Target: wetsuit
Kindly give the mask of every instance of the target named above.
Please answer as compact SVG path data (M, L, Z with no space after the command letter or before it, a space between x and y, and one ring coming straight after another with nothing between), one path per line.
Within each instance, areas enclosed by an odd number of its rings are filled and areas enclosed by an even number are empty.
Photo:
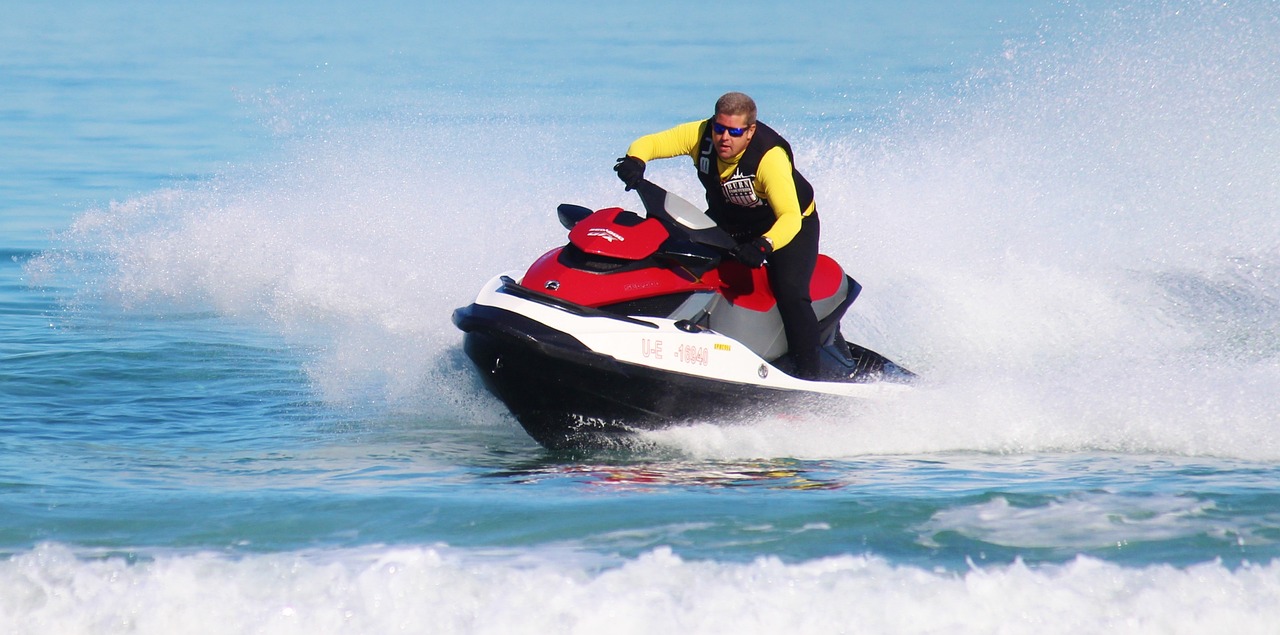
M639 138L628 149L627 154L645 161L686 155L691 157L706 191L709 215L740 242L763 236L771 241L774 251L768 257L768 275L783 322L789 349L796 364L796 375L803 378L816 378L819 366L818 322L813 312L809 288L817 258L820 229L812 187L794 168L790 145L771 128L758 121L752 139L741 154L728 160L716 156L710 120L687 122L668 130Z

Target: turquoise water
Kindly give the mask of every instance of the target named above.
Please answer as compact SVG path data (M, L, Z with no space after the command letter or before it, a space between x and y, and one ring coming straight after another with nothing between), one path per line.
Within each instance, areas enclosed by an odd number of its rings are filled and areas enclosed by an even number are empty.
M400 3L57 4L0 9L0 560L0 633L478 632L1271 633L1280 616L1280 283L1280 222L1280 10L1272 3L933 2L603 6L577 1L544 6L493 0L456 8ZM731 88L755 95L765 120L788 136L824 207L824 244L866 287L843 330L924 376L921 388L896 400L741 421L714 421L649 435L644 449L571 458L541 450L477 383L448 316L496 272L519 268L562 239L555 204L635 205L609 169L632 137L698 117ZM696 200L698 185L685 163L655 163L650 177Z

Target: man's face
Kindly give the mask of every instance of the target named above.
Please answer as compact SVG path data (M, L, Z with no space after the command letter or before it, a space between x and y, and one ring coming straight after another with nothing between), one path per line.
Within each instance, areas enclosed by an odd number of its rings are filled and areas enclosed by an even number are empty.
M714 122L722 127L718 133L714 127L712 132L717 154L722 159L730 159L738 155L744 150L754 134L755 124L747 124L747 115L730 115L722 113L717 113ZM731 134L734 129L742 130L742 134L736 137Z

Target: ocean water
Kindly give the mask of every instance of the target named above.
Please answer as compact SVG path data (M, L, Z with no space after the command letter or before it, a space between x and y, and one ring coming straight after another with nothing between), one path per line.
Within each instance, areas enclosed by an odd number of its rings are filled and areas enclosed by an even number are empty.
M408 2L8 3L0 12L0 633L1275 633L1280 620L1280 9L1274 1L943 1L612 5L484 0L452 6ZM708 114L717 95L736 88L756 96L763 118L789 138L823 208L824 245L866 288L844 323L845 334L922 374L922 385L898 399L760 419L705 422L648 436L645 448L580 457L540 449L477 383L449 318L495 272L520 268L563 238L554 205L636 206L609 169L633 137ZM699 186L685 162L654 163L650 178L696 200Z

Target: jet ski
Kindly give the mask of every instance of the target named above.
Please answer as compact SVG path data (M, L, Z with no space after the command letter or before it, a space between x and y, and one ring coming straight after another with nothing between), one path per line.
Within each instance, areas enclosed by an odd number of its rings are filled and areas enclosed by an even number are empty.
M617 207L596 210L566 203L557 208L560 223L568 230L568 243L545 253L523 272L513 271L496 276L484 285L472 304L455 310L452 322L464 332L464 349L487 389L500 399L532 438L552 451L624 447L636 432L696 422L731 421L744 415L818 406L826 398L879 399L907 389L916 375L875 352L844 340L839 322L862 289L831 257L820 254L810 289L823 343L821 376L812 381L795 378L782 325L764 268L750 269L727 255L737 242L698 207L646 179L635 187L645 210L643 215Z

